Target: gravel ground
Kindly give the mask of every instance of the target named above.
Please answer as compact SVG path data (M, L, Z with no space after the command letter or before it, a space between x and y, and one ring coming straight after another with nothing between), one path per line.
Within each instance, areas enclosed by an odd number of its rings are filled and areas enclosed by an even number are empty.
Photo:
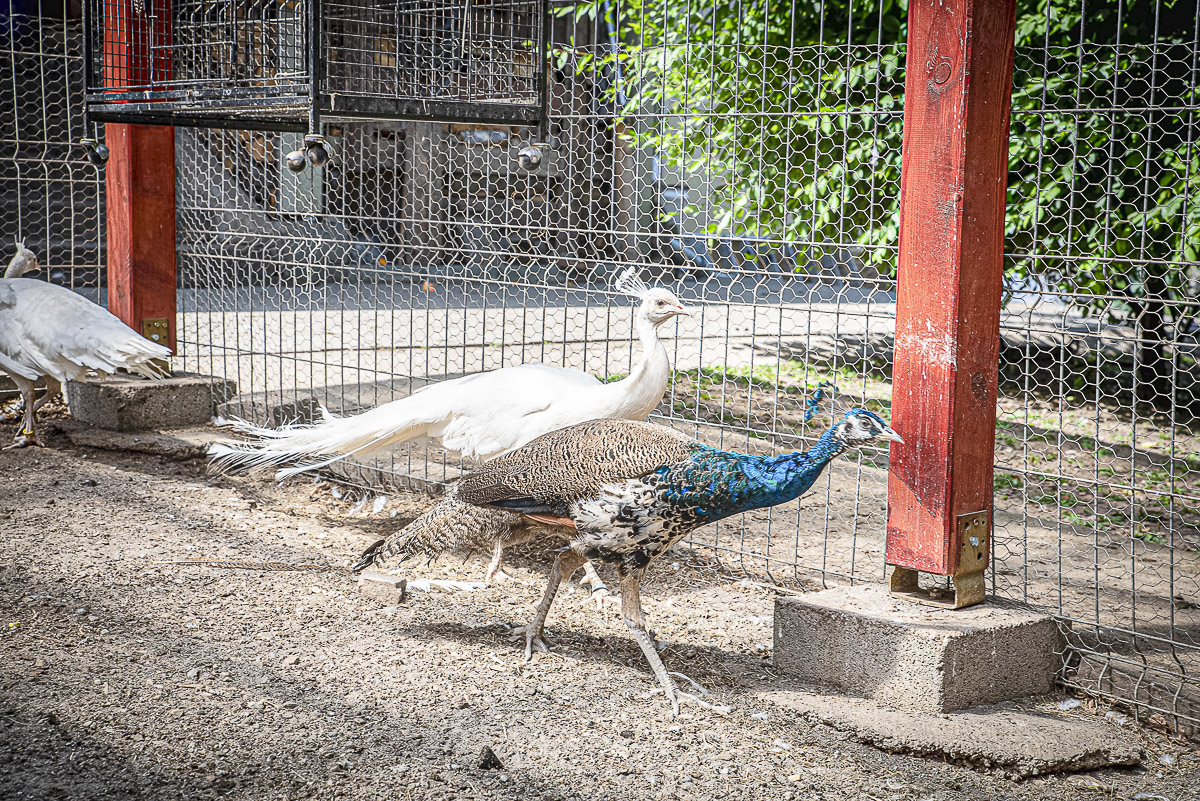
M330 484L297 483L282 488L260 479L211 479L199 463L76 448L54 439L50 448L0 452L0 797L18 799L242 798L755 799L1200 799L1200 750L1161 734L1127 725L1121 732L1145 747L1147 768L1013 782L1001 775L928 759L882 753L828 727L800 722L759 704L746 689L770 676L771 590L725 576L697 556L684 555L652 572L644 603L652 625L669 644L663 659L710 689L714 701L734 707L728 716L691 708L673 719L639 651L612 610L598 611L575 583L559 598L547 629L561 647L524 665L508 628L528 618L545 582L546 556L535 551L512 554L512 581L470 593L418 593L396 608L362 598L349 577L336 573L275 573L153 564L157 560L198 557L342 564L426 502L418 496L391 497L379 511L371 499L334 498ZM429 577L477 578L486 555L445 559L419 571ZM479 767L483 748L491 748L502 767ZM10 440L13 428L0 426L0 440Z

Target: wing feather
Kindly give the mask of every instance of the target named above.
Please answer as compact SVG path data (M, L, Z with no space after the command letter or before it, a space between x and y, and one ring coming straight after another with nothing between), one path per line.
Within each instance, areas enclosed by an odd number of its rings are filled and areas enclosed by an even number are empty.
M549 433L508 454L486 464L479 470L461 479L458 488L458 498L474 505L561 510L567 502L594 494L606 483L644 476L665 465L678 463L692 454L699 444L690 438L669 428L639 421L605 419L586 422Z

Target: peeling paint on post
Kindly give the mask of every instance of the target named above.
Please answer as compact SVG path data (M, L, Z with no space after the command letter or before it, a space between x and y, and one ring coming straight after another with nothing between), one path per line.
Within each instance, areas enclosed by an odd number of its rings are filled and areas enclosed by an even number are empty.
M986 511L990 523L998 361L1004 218L1016 0L914 0L910 4L900 214L900 230L892 424L906 441L891 447L886 563L901 569L893 572L893 590L915 590L916 571L948 576L985 565L960 565L962 516Z
M106 200L108 305L111 312L136 331L143 333L145 320L167 319L167 347L176 348L176 218L174 128L109 123L105 129L105 142L111 152L106 168ZM105 40L103 45L106 73L117 82L135 86L139 81L164 80L171 72L171 3L161 1L145 11L134 10L132 0L108 0L104 5Z

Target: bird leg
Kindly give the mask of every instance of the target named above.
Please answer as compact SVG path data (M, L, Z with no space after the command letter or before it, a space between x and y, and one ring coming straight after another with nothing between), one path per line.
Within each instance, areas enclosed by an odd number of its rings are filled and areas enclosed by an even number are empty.
M526 638L525 661L531 661L533 646L536 642L543 651L549 651L550 645L543 636L544 625L562 580L576 571L586 560L579 554L569 549L564 549L558 556L553 565L545 593L536 610L534 619L523 628Z
M62 385L56 380L47 376L47 385L42 395L38 400L33 409L35 413L43 407L62 392Z
M622 570L620 576L621 606L623 618L650 665L655 676L671 704L673 715L678 715L681 700L709 709L723 710L694 695L680 691L661 660L656 643L646 626L640 602L640 586L643 570L636 569L627 571ZM697 683L685 676L688 682L699 688Z
M36 392L34 382L26 379L13 376L14 381L20 389L25 409L24 418L13 444L2 449L7 450L32 446L42 446L36 435L35 418L35 412L38 407L35 403Z
M583 566L584 575L580 580L580 584L587 584L591 589L591 600L595 602L598 609L602 610L608 606L619 606L620 600L611 595L608 587L599 576L591 562L587 561Z
M494 547L493 556L485 573L483 581L488 584L498 581L505 581L512 577L502 569L503 545L501 542L497 542Z

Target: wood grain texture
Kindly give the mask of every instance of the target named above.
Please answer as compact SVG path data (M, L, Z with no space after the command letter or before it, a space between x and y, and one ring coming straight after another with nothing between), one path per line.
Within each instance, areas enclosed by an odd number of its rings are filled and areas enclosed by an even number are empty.
M910 5L905 103L892 425L906 443L892 445L889 490L887 563L942 576L955 573L958 554L956 515L991 509L1004 220L1016 0L915 0Z

